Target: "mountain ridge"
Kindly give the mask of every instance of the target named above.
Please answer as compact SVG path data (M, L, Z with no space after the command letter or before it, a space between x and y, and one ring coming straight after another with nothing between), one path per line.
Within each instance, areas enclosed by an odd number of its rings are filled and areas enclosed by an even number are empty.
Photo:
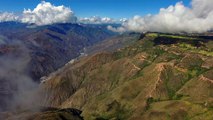
M82 110L82 116L86 119L90 120L91 119L128 119L132 120L149 119L162 119L166 118L171 119L197 119L200 117L204 119L211 119L213 116L211 115L212 99L212 79L211 75L212 67L209 63L206 67L206 62L211 61L212 55L212 48L207 46L211 44L211 40L206 41L199 38L199 40L192 40L187 37L183 37L172 35L162 35L161 40L168 38L175 41L167 43L156 41L156 37L159 40L158 36L149 33L144 35L136 43L111 53L99 53L93 56L81 59L72 65L62 68L62 71L49 78L48 80L41 84L41 88L42 94L46 95L48 94L47 98L43 99L45 102L43 105L62 108L66 108L73 107ZM199 94L193 96L195 89ZM199 49L207 52L200 52L196 50ZM208 78L202 77L204 75L208 76ZM63 92L67 92L65 96ZM57 98L61 98L58 102ZM203 117L201 113L205 114ZM201 97L203 95L206 97ZM183 39L188 41L181 40Z

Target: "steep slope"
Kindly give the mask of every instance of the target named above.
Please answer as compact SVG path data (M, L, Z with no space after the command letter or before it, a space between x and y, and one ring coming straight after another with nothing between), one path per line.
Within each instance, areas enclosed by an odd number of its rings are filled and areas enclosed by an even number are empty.
M141 34L137 33L123 33L125 34L118 35L110 38L103 41L99 42L96 44L92 46L87 47L85 51L87 55L88 54L89 55L106 51L111 52L116 51L116 50L132 44L134 43L140 38Z
M19 99L23 99L23 93L31 92L36 89L38 83L40 83L40 78L47 75L52 72L63 66L72 59L76 58L80 56L84 53L84 48L95 44L113 36L117 34L107 30L106 26L100 25L69 24L56 24L45 26L41 26L37 27L26 24L15 22L6 22L4 23L0 23L0 75L0 111L15 109L13 106L21 101L26 101Z
M35 27L31 27L26 24L11 22L6 22L4 23L0 23L1 38L0 51L0 55L7 55L9 51L10 53L14 53L17 49L12 46L16 46L18 47L23 46L26 48L25 51L28 51L31 58L31 60L28 67L30 76L35 80L39 80L41 77L46 75L56 70L61 67L70 60L79 56L84 52L84 48L88 46L94 45L96 43L116 35L115 33L108 31L106 27L104 26L81 25L77 24L56 24L47 26Z
M212 62L213 52L209 45L212 44L211 39L200 38L197 36L185 36L149 33L145 35L141 35L141 39L134 44L112 53L99 53L90 57L86 57L67 65L58 71L52 74L43 81L40 86L40 93L42 96L42 105L47 106L63 108L68 108L72 107L82 110L82 116L86 119L106 120L113 119L123 120L127 119L132 120L156 120L175 119L179 120L188 119L212 119L213 88L212 77Z

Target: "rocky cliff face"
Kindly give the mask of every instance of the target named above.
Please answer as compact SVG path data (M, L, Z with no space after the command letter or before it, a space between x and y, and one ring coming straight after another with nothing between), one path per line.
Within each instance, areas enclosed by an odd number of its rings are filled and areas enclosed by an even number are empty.
M69 64L52 74L43 81L40 86L40 94L44 95L41 104L44 106L48 106L62 108L76 108L82 110L82 116L86 119L106 120L111 119L147 120L174 119L180 120L187 119L193 120L204 119L208 120L213 119L213 112L212 108L213 100L213 94L212 61L213 57L212 40L198 37L199 36L186 36L149 33L148 33L134 44L114 52L99 53L93 56L81 58L79 61Z

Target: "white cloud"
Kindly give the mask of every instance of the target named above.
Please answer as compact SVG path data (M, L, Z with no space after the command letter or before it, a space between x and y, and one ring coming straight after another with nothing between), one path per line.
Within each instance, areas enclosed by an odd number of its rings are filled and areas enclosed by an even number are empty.
M94 17L86 18L88 17L84 18L80 18L79 21L80 23L93 24L105 24L116 23L117 21L113 19L108 17L104 17L102 18L98 16L92 16Z
M117 21L113 19L108 17L105 17L101 19L102 23L113 23L117 22Z
M62 5L63 6L55 6L48 2L46 2L42 1L41 3L37 5L37 7L33 10L28 9L23 11L23 17L22 15L21 21L24 23L35 23L37 25L46 25L56 23L63 23L72 22L76 22L76 18L77 19L74 15L73 11L69 8L66 7Z
M129 22L128 21L128 19L126 18L122 18L118 21L121 23Z
M39 26L52 24L57 23L74 23L76 22L88 24L103 24L120 23L126 21L126 19L122 19L119 21L108 17L104 17L102 18L98 16L94 16L89 18L83 18L77 19L77 17L75 16L73 11L69 8L62 5L60 6L55 6L48 2L43 1L37 5L33 10L29 9L24 9L24 12L23 10L22 15L17 16L12 13L4 12L6 13L0 13L0 22L9 21L18 21L24 23L31 23L35 24Z
M118 28L107 27L110 29L114 31L123 32L127 31L144 32L150 31L155 32L162 32L175 33L180 32L195 33L193 32L199 33L208 31L213 29L213 21L212 23L213 17L213 0L192 0L191 5L193 7L186 7L182 2L178 2L176 5L172 6L172 5L167 8L161 8L159 13L156 15L148 15L144 17L138 16L136 16L124 23L122 27Z
M122 33L127 31L126 28L122 27L115 28L109 25L108 27L107 25L107 29L113 31L113 32L117 32Z
M14 13L2 12L4 13L0 13L0 22L14 21L17 21L19 17L13 14Z

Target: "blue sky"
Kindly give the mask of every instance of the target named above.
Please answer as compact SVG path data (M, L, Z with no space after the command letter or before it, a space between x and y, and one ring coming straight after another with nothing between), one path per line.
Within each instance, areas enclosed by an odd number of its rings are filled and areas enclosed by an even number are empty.
M139 15L143 16L150 13L153 14L158 13L159 9L168 7L170 5L174 5L181 0L45 0L46 2L50 2L55 5L64 5L71 8L75 13L76 16L81 17L99 16L103 17L120 18L130 18L134 16L135 15ZM28 8L32 9L34 8L39 4L41 0L0 0L0 11L3 12L7 11L8 12L18 12L16 13L22 12L24 8ZM190 6L190 0L182 0L186 6Z

